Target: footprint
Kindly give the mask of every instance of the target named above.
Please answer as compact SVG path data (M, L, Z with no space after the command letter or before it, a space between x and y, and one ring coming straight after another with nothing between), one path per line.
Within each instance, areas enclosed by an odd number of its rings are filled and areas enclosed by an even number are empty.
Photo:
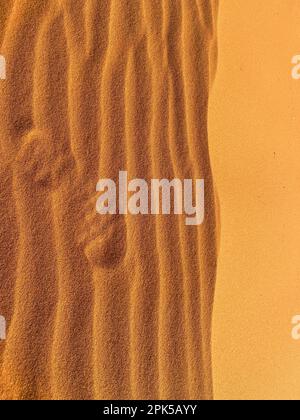
M65 153L56 154L51 146L52 139L47 136L47 134L34 130L22 138L22 145L16 157L14 168L16 175L23 180L37 185L42 188L53 190L57 189L65 178L66 176L70 176L75 167L73 158Z
M96 212L96 203L98 196L95 195L88 203L85 210L84 222L81 227L81 231L78 238L78 243L84 248L84 252L91 266L101 268L113 268L120 264L125 259L127 248L127 232L125 219L123 215L101 215Z

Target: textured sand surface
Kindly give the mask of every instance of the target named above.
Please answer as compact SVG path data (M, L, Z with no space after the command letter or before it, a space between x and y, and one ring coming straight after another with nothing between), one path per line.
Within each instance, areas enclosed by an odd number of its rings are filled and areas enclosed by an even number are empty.
M141 399L211 399L212 393L210 334L216 267L216 223L213 186L207 139L207 108L210 85L215 71L216 49L215 31L217 0L43 0L4 1L0 3L1 52L7 59L7 79L0 82L0 166L0 313L8 320L8 338L0 344L0 398ZM186 227L183 216L98 216L95 210L96 199L95 188L99 177L117 179L119 170L127 170L130 178L204 178L206 183L206 219L202 227Z

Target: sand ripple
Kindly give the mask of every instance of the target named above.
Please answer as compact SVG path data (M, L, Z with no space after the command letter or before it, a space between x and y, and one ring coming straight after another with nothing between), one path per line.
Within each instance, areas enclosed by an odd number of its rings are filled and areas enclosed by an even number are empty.
M0 233L0 313L6 317L9 327L7 340L0 343L0 398L63 399L212 399L210 334L217 256L214 195L207 136L207 103L216 61L215 27L217 0L76 0L76 8L71 0L6 1L0 17L3 26L1 54L7 59L7 79L0 82L0 144L1 148ZM206 183L206 222L200 227L186 227L181 216L153 217L116 216L106 220L95 214L95 188L99 177L117 178L120 170L127 170L130 178L204 178Z

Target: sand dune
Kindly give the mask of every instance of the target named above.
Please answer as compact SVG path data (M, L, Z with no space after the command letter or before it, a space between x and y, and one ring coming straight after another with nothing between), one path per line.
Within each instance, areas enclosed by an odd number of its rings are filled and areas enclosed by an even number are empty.
M207 135L207 108L210 86L216 66L216 0L76 0L76 4L67 0L24 1L1 2L3 27L1 52L7 60L7 79L0 82L1 191L0 196L1 233L0 252L0 312L8 321L8 339L0 344L0 397L20 399L211 399L213 395L211 368L210 332L217 257L215 204ZM96 214L96 185L99 178L117 179L120 170L127 170L130 178L204 178L206 183L206 220L201 227L186 227L181 216L100 216Z

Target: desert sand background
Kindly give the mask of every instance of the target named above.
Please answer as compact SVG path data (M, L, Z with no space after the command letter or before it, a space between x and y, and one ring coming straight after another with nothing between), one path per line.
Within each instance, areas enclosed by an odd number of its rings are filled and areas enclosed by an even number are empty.
M300 84L291 78L291 57L300 52L297 24L300 17L298 0L225 0L220 2L218 25L218 61L216 51L216 1L202 0L44 0L0 0L0 51L7 59L7 81L0 81L0 181L0 313L8 320L8 338L0 343L0 398L129 399L133 398L198 399L299 399L300 357L299 344L291 339L291 317L300 312L297 290L299 273L299 157L298 126ZM95 212L95 186L100 177L116 178L120 169L127 169L131 178L206 178L206 223L198 229L187 229L180 217L154 218L113 217L101 222ZM212 312L213 316L212 349L210 343ZM217 207L213 185L219 194ZM208 99L209 103L209 121L207 134Z
M209 140L214 177L216 183L221 204L222 238L219 258L213 329L213 363L215 398L230 399L300 399L300 343L291 339L291 318L300 312L299 286L300 270L299 254L300 250L300 194L299 190L300 170L299 164L300 148L299 133L300 97L300 83L291 77L291 58L300 52L299 35L300 4L298 0L225 0L220 2L219 24L218 31L219 51L217 76L211 98Z
M216 66L216 22L217 2L205 0L192 1L166 0L76 0L20 1L3 4L2 15L4 31L1 50L7 61L7 78L0 86L2 170L1 230L1 313L8 321L8 339L1 343L1 398L33 399L209 399L213 398L211 359L211 324L217 260L217 234L215 200L208 148L207 125L208 97ZM129 179L206 179L206 219L204 225L194 228L185 226L184 216L114 216L100 217L96 212L96 184L100 178L118 179L119 170L127 170Z

